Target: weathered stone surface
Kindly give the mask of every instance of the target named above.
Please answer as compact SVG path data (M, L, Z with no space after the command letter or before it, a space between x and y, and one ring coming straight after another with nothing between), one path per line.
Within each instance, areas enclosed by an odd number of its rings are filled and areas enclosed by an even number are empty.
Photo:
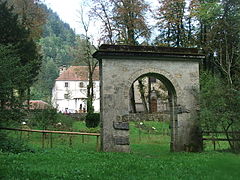
M168 90L169 94L170 109L166 119L170 118L172 140L171 143L171 151L182 151L186 150L186 145L193 144L195 149L200 149L201 144L196 127L198 126L197 115L197 107L198 105L196 93L199 89L199 62L203 56L198 53L197 49L149 47L134 46L122 46L107 45L99 47L101 48L94 55L99 61L100 67L101 93L101 123L103 127L101 135L102 151L110 151L129 152L129 147L128 130L121 130L114 127L113 122L126 122L134 120L139 120L143 118L146 120L155 120L161 118L154 115L146 116L142 114L136 115L129 114L129 94L132 83L140 76L150 74L160 80L161 80ZM177 104L184 105L184 107L176 108Z
M186 113L190 113L190 110L185 107L186 106L180 105L178 105L174 108L176 108L176 113L179 114Z
M113 122L113 125L114 129L119 130L129 130L129 123L127 122Z
M117 136L115 137L114 138L115 145L129 145L130 144L129 139L129 137Z
M127 122L132 121L136 122L147 121L169 121L170 119L170 114L168 113L163 114L157 113L151 113L153 114L145 113L130 113L132 114L123 115L122 117L122 121Z

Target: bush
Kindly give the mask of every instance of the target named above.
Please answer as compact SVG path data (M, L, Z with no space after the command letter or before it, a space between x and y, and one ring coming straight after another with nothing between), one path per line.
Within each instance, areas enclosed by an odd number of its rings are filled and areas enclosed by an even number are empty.
M30 152L34 152L33 149L30 148L21 141L18 139L8 137L5 133L0 133L0 140L1 138L0 145L0 151L4 152L15 153Z
M100 121L100 114L98 113L88 113L86 116L86 121L85 119L86 123L86 127L90 128L94 128L98 126Z
M67 115L66 115L59 113L57 115L57 123L61 123L60 127L57 127L58 130L60 128L62 130L72 130L73 123L75 122L75 119Z
M57 113L56 109L54 109L48 108L50 109L36 110L33 112L33 117L31 117L30 121L30 125L33 126L38 126L38 128L45 129L49 128L49 127L54 125L55 123L56 125L57 119Z
M229 85L223 78L216 76L212 76L211 74L203 73L201 77L201 86L200 101L201 105L200 116L202 128L205 131L221 131L225 132L226 137L234 139L239 139L239 134L230 133L235 131L239 131L240 125L239 119L240 119L239 109L240 105L240 92ZM228 141L230 146L232 150L240 152L240 141Z

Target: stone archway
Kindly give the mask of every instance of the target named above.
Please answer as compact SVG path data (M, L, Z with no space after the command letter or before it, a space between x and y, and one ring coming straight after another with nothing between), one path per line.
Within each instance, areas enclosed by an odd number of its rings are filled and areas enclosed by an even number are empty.
M98 51L93 56L99 60L100 70L101 92L100 90L101 100L101 125L102 129L101 136L101 149L104 151L129 152L129 128L128 123L125 117L128 113L129 99L129 89L134 80L143 75L148 74L153 74L163 81L170 94L170 101L172 130L171 151L202 151L202 144L200 131L198 121L197 110L198 108L197 95L199 88L199 60L205 57L199 54L196 49L174 48L132 46L110 45L102 45Z
M177 139L178 135L179 128L177 128L178 126L178 117L175 111L177 111L176 107L177 103L177 98L178 96L176 92L181 92L181 90L177 82L174 77L170 76L172 75L166 71L160 69L152 68L145 68L147 69L137 71L130 75L130 77L128 81L127 82L127 86L125 90L128 90L123 93L126 94L129 90L131 86L128 82L132 82L140 77L145 76L149 76L154 77L158 79L164 84L167 89L168 93L168 97L170 113L170 120L171 134L171 138L170 147L171 151L177 151L178 147ZM127 115L123 116L123 120L124 121L128 121ZM143 116L144 119L147 116ZM127 120L124 119L124 117L126 117Z

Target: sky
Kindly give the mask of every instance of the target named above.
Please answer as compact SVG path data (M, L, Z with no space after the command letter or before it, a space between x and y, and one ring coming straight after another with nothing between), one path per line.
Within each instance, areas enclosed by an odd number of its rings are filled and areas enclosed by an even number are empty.
M84 14L86 15L85 19L88 19L87 14L90 8L89 7L90 5L86 3L91 2L88 0L43 0L46 5L59 15L60 19L69 24L72 29L78 34L84 34L84 30L80 22L79 21L80 17L79 12L81 9L81 4L84 8L83 9ZM95 21L91 21L89 28L89 34L94 44L98 41L96 40L100 38L100 23ZM157 0L146 0L147 3L148 1L152 7L153 5L153 7L157 4Z
M82 5L84 0L44 0L44 3L49 7L55 12L59 15L60 19L67 23L79 34L84 32L79 22L79 15L78 11L80 11L81 7L81 3Z

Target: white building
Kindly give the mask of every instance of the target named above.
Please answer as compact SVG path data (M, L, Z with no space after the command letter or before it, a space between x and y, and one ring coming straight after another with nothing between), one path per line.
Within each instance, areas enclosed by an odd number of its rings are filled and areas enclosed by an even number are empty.
M52 91L52 103L55 108L60 112L60 111L64 113L64 112L73 113L85 112L87 109L87 96L88 74L88 66L71 66L67 69L64 67L60 69L60 76L55 80L55 84ZM94 107L95 112L99 112L100 110L100 88L99 73L99 69L100 68L96 67L93 77L94 97L93 105Z

